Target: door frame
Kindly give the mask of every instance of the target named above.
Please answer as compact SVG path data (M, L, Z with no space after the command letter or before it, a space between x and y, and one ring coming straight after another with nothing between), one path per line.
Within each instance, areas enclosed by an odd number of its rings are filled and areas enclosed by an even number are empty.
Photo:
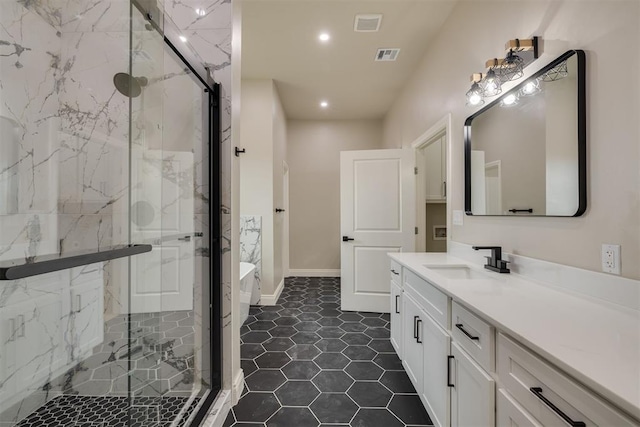
M290 216L289 185L290 176L289 175L289 167L285 160L283 163L283 208L284 210L282 230L283 235L282 240L282 252L283 274L283 278L289 277L290 273L290 266L289 227Z
M451 160L452 142L451 127L452 117L451 113L448 113L439 120L426 131L411 143L411 147L414 151L414 159L418 159L418 151L424 148L428 145L436 138L444 134L445 138L445 151L446 181L448 190L445 197L446 209L446 219L447 235L446 244L448 253L451 239L451 219L452 215L451 202L451 191L452 185ZM420 197L416 192L416 224L418 228L418 233L416 233L415 248L417 252L426 252L426 204L423 197ZM417 192L418 188L424 188L418 184L419 179L424 179L424 174L419 172L421 168L418 168L418 174L415 175L415 187ZM415 167L419 167L416 163Z

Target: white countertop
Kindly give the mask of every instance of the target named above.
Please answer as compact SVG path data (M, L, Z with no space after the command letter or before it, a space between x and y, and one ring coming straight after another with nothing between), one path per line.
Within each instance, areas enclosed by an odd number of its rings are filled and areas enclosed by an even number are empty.
M422 277L496 327L521 342L535 352L635 417L640 419L640 312L589 297L562 291L536 283L516 274L503 274L495 273L444 253L389 253L390 258ZM491 277L491 280L458 280L448 279L425 267L423 265L466 265Z

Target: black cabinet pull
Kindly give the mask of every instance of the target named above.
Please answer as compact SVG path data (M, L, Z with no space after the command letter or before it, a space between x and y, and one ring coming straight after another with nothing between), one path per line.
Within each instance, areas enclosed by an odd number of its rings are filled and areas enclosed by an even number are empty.
M512 208L514 209L509 209L509 212L514 213L522 212L533 213L533 209L532 208L524 209L518 209Z
M398 308L399 296L401 295L396 295L395 298L395 310L396 314L400 314L400 312Z
M398 275L400 274L393 269L391 269L391 272L396 275Z
M466 335L469 339L474 340L479 340L480 338L472 335L464 329L463 324L456 324L455 326Z
M422 320L418 318L416 326L416 342L421 344L422 342L419 336L420 329L419 326L422 322Z
M285 212L285 209L277 208L276 207L275 212L278 213Z
M544 396L542 394L542 387L531 387L530 391L547 406L568 424L573 427L586 427L585 423L581 421L574 421Z
M345 242L356 240L354 238L350 238L347 236L342 236L342 241Z
M455 359L454 356L450 355L448 355L447 358L447 386L450 387L455 387L455 386L451 381L451 360Z
M416 339L417 339L417 321L419 318L419 316L414 316L414 321L413 338Z

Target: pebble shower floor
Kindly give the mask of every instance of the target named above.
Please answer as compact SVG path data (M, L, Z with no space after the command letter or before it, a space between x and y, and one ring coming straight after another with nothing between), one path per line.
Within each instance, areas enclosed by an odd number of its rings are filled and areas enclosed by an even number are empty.
M340 310L340 278L308 278L296 277L285 279L285 287L277 304L273 306L254 306L241 330L241 363L245 378L245 392L227 418L223 427L327 427L331 426L378 427L430 426L432 423L389 340L389 315L380 313L344 312Z

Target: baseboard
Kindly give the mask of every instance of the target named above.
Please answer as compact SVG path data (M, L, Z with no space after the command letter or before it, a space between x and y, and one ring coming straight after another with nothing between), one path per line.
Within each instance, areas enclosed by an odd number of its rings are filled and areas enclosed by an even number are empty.
M233 381L232 388L232 397L231 395L232 406L235 406L241 397L244 390L244 373L242 369L239 370Z
M290 269L289 274L290 277L341 277L341 269Z
M232 406L231 401L231 390L221 390L216 399L213 403L209 413L201 423L199 427L223 427L229 412Z
M277 302L283 290L284 286L284 278L283 278L277 287L274 293L272 294L262 294L260 301L261 306L262 305L275 305Z

